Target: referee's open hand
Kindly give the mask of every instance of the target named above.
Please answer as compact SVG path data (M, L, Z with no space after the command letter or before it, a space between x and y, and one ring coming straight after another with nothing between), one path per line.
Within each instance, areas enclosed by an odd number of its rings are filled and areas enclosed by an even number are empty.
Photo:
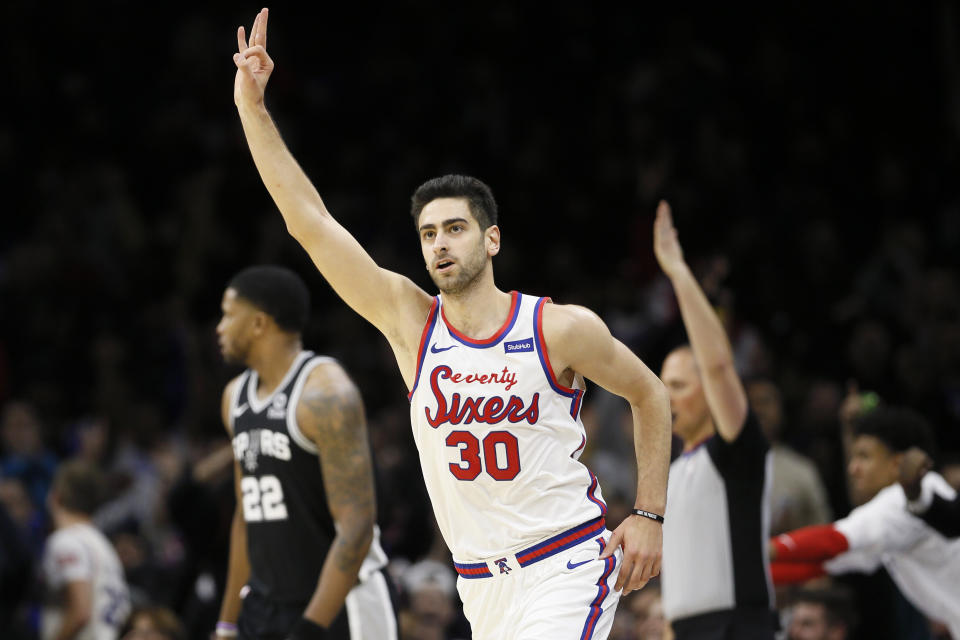
M652 519L636 516L629 516L616 528L600 557L602 559L612 555L619 546L623 551L623 560L614 589L622 591L623 595L642 588L652 578L659 574L662 556L662 524Z

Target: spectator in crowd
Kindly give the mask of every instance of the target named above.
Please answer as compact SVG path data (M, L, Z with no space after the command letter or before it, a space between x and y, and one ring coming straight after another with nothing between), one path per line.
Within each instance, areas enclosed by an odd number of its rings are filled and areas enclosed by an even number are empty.
M432 559L423 559L406 568L401 575L400 584L406 606L402 609L400 619L401 637L422 640L454 640L469 637L469 631L463 632L462 618L458 613L455 603L456 593L456 577L451 568L447 565Z
M847 590L835 587L814 589L804 589L793 594L789 617L788 640L847 640L850 631L854 625L853 603Z
M783 404L780 390L772 381L765 379L754 379L747 383L746 388L749 404L771 446L773 472L769 503L771 511L770 534L774 535L804 526L828 522L832 517L827 501L826 491L815 465L810 460L782 442L781 438L784 418Z
M649 586L637 594L633 594L629 602L629 608L634 618L634 627L636 640L670 640L673 636L665 618L662 603L661 592L658 585Z
M55 455L46 448L43 440L45 429L35 409L30 404L20 401L6 403L0 416L0 476L19 479L23 483L34 506L42 510L57 462Z
M175 613L167 607L153 605L138 608L133 611L125 628L123 640L188 640L183 626Z

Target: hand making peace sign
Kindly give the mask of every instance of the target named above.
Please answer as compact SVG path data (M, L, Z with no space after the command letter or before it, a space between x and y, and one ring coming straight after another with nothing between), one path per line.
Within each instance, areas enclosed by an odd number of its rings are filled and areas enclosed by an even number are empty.
M264 7L257 15L251 28L249 44L246 40L244 27L240 26L237 31L238 51L233 57L238 70L235 78L234 97L237 106L250 106L262 103L266 86L275 64L266 52L268 9Z

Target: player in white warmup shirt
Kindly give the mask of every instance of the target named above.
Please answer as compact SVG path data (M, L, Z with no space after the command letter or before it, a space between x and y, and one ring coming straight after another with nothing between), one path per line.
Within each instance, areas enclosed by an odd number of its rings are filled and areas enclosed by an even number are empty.
M41 636L42 640L112 640L119 637L119 631L130 612L130 601L121 563L111 543L89 520L98 503L100 483L97 470L81 462L66 462L58 468L51 489L48 502L55 529L46 542L42 563L47 600L43 609Z
M274 65L266 52L267 10L259 12L247 43L245 29L239 28L234 97L254 161L289 230L343 301L385 334L410 394L413 429L436 517L460 575L458 587L475 639L607 638L621 590L638 589L659 572L670 436L669 400L660 380L588 310L496 288L491 260L501 248L495 201L487 185L473 178L449 175L422 184L413 195L412 210L425 264L441 295L433 297L407 278L381 268L333 217L284 144L264 104L264 90ZM579 417L584 377L627 399L633 410L638 467L636 511L610 533L604 520L605 508L595 477L577 459L586 439Z
M949 539L907 510L907 498L902 487L897 481L902 457L913 445L928 449L929 429L919 415L909 409L881 406L862 416L854 424L854 439L849 471L852 488L860 495L876 494L865 503L852 510L849 515L831 524L801 528L776 537L770 544L774 581L780 585L803 581L825 574L839 574L853 572L872 573L883 565L904 596L924 614L947 625L954 638L960 637L960 538ZM956 500L956 493L940 474L930 471L921 478L921 493L947 500Z

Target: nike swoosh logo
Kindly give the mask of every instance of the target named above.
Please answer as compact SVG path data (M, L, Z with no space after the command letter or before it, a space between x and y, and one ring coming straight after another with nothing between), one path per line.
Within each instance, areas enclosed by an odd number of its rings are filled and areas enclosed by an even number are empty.
M453 345L446 347L438 348L435 343L430 347L430 351L435 354L441 352L446 351L455 347L459 345Z
M243 415L247 410L249 405L245 404L235 409L233 413L233 417L239 417Z
M576 563L572 563L571 561L568 561L567 566L568 569L574 569L574 568L593 561L593 559L588 559L588 560Z

